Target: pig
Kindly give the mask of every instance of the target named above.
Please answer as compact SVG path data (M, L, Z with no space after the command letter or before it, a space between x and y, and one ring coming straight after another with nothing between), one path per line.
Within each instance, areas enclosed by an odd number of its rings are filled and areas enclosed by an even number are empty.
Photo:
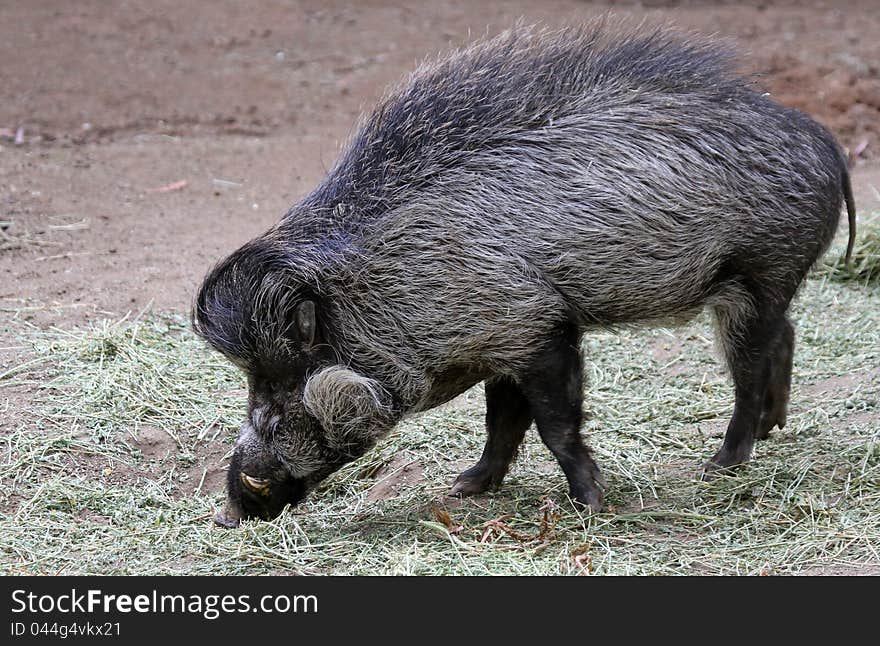
M706 307L714 314L718 343L734 385L733 411L721 448L704 465L704 478L747 463L755 441L786 425L795 331L785 312L803 279L829 246L846 202L852 251L856 216L844 153L831 134L804 113L777 104L737 70L730 48L668 28L634 29L602 22L550 31L522 25L423 65L383 97L360 125L325 178L264 234L246 244L211 269L198 292L191 315L196 332L243 371L248 381L248 408L228 470L226 507L214 520L232 528L245 519L271 519L298 502L335 470L365 454L404 417L429 410L484 382L487 442L478 463L458 475L450 494L464 496L498 488L532 423L567 478L571 501L599 512L606 484L580 432L583 414L582 335L605 326L686 322Z

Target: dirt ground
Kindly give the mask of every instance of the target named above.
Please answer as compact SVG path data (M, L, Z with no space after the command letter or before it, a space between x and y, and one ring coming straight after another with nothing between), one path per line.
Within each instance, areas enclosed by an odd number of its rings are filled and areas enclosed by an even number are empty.
M877 202L880 173L880 5L872 0L734 3L705 1L583 2L559 0L544 2L330 2L322 1L238 3L233 1L68 3L41 0L6 4L0 30L0 215L8 239L0 252L3 313L61 326L148 308L185 310L201 277L215 260L265 229L320 179L361 111L417 61L486 32L495 33L520 17L553 25L581 20L605 11L732 38L744 53L745 65L780 102L807 110L835 131L845 148L862 151L854 174L858 203L863 211Z

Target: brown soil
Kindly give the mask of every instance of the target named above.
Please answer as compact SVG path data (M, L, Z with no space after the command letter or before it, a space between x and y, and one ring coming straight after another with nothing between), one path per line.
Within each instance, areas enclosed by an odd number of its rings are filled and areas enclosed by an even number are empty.
M177 495L190 495L198 490L207 493L221 491L224 487L225 475L227 464L222 460L231 446L221 442L196 443L192 450L191 459L182 464L179 460L180 450L175 439L162 429L151 426L140 426L136 438L130 443L140 451L143 457L149 461L148 474L164 473L173 468L177 474ZM120 468L120 472L124 473L126 468Z
M857 374L845 375L837 375L803 387L804 391L812 395L843 394L852 392L861 383L870 383L880 377L880 369L874 369L866 373L862 372Z
M651 22L672 21L680 27L731 38L744 53L744 64L779 101L806 110L831 128L849 150L863 149L853 174L857 200L863 212L880 204L880 4L873 0L753 2L643 0L632 2L434 0L430 2L303 0L297 3L214 0L127 2L33 0L5 4L0 31L0 316L29 320L40 326L68 326L148 308L186 310L201 277L214 262L269 226L320 179L361 111L420 59L512 24L519 17L552 25L582 20L607 11ZM173 463L174 441L155 429L144 429L134 443L161 473ZM187 486L194 490L207 467L203 490L216 490L222 483L221 455L205 454L191 467ZM419 475L419 467L404 465L376 484L370 497L385 497ZM6 390L7 411L26 410L28 391L20 387ZM0 373L16 362L21 349L0 343ZM657 347L654 358L661 361L671 350Z
M854 172L860 203L877 202L880 121L880 6L872 0L732 3L703 1L586 3L562 0L540 3L443 1L430 3L301 1L291 7L271 2L210 1L107 4L96 0L69 4L40 0L7 6L0 29L0 59L4 60L0 97L0 220L10 223L6 235L25 241L20 248L0 251L0 307L41 323L76 323L147 307L185 309L201 276L216 259L269 226L319 179L360 112L418 60L487 31L495 33L518 18L555 24L580 20L606 11L656 22L669 19L682 27L732 38L744 52L747 69L763 72L762 83L782 102L806 109L833 129L845 146L855 149L868 137L867 160ZM151 190L186 181L186 186L165 192ZM24 143L13 143L20 127Z
M132 443L136 448L140 450L143 456L148 459L156 459L160 460L166 458L171 454L177 451L177 444L173 438L166 432L161 429L150 426L142 426L139 430L136 438Z
M402 489L414 486L423 481L424 468L412 456L398 455L392 461L377 472L374 476L376 480L367 493L367 500L372 501L386 499L394 497L400 493Z

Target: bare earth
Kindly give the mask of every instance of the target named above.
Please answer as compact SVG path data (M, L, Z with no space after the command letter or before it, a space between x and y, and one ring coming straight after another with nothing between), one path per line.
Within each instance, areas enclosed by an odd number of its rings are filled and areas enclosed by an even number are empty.
M879 185L880 85L880 5L873 1L757 3L685 2L599 3L557 1L547 2L301 2L290 8L279 2L243 3L223 1L128 3L37 1L7 5L0 26L0 133L0 220L10 223L6 234L33 242L0 252L3 309L37 307L20 313L42 324L75 323L147 308L186 309L200 279L215 260L265 229L321 178L362 110L419 60L488 31L494 34L520 17L553 25L581 20L605 11L655 22L670 20L682 27L732 38L744 53L746 68L762 74L762 84L783 103L806 109L834 130L844 146L851 149L870 142L853 174L862 211L880 199L870 188ZM167 192L152 191L186 181L185 187ZM23 144L13 142L22 127Z
M3 4L0 32L0 217L0 318L27 320L40 327L67 327L147 309L185 311L209 266L267 228L320 179L362 111L418 61L487 33L495 34L519 19L555 25L580 21L607 11L651 23L670 21L683 28L730 38L743 53L743 64L779 102L806 110L834 131L845 148L858 154L852 175L860 212L880 208L880 3L870 0L778 2L672 1L616 2L435 0L431 2L304 0L300 2L213 0L127 2L30 0ZM379 497L420 472L418 465L400 464L383 476L372 495ZM159 470L169 448L166 437L147 433L137 441ZM4 394L7 412L26 407L30 393L12 388ZM22 349L0 341L0 374L17 360ZM221 487L222 469L213 466L207 485Z

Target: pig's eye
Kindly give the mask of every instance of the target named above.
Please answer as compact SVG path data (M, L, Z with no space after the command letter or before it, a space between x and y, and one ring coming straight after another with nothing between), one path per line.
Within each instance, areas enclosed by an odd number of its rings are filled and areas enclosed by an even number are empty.
M240 472L240 480L246 489L253 493L263 497L270 497L270 481L267 479L262 479L251 476L244 472Z

